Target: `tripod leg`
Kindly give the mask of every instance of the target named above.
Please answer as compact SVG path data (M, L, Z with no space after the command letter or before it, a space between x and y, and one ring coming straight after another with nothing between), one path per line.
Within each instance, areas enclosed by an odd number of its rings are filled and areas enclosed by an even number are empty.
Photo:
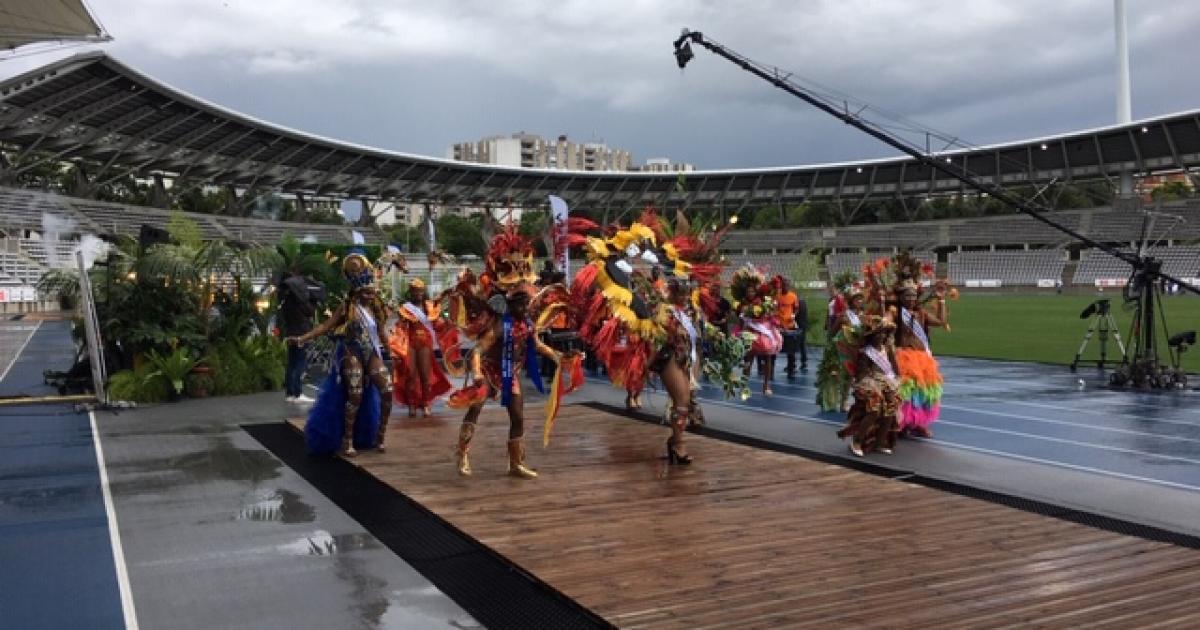
M1111 326L1113 336L1117 344L1123 358L1127 355L1127 351L1119 333L1119 329L1112 315L1110 313L1107 317L1109 321L1109 325Z
M1072 372L1076 371L1079 362L1096 329L1096 324L1094 321L1089 327L1081 344L1078 351L1069 367Z

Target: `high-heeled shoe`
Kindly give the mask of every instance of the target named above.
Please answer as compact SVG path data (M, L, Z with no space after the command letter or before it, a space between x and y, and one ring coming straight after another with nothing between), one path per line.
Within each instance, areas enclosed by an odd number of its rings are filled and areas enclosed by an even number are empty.
M771 387L769 386L764 386L763 393L764 397L772 397L773 395L773 391Z
M681 454L675 451L671 439L668 439L666 444L668 464L687 465L691 464L693 462L693 458L687 454Z

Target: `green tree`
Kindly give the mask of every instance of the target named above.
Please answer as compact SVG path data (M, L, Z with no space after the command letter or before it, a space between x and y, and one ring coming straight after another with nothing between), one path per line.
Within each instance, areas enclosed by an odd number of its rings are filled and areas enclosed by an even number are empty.
M471 219L453 215L444 215L438 219L436 224L439 249L456 256L470 254L482 256L486 252L480 227Z
M428 252L428 246L425 233L420 227L411 226L404 224L398 223L390 226L386 227L384 231L387 236L389 243L399 246L407 252Z
M533 241L538 256L546 256L548 250L552 247L553 239L548 211L538 210L530 210L522 213L518 229L519 233Z
M174 199L174 208L182 211L205 214L220 214L226 206L228 192L223 189L215 190L208 190L200 186L191 186L176 195Z
M1164 201L1188 198L1193 195L1193 191L1187 182L1179 181L1169 181L1153 189L1151 196L1154 201Z

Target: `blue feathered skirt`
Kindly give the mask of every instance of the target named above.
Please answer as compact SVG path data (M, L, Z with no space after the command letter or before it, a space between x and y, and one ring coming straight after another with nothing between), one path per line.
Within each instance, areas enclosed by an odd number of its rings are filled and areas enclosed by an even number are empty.
M341 376L341 365L346 352L345 344L339 342L336 349L334 360L329 374L321 386L317 399L310 411L305 429L306 442L310 454L321 456L334 454L340 450L345 428L344 410L348 397ZM354 428L353 442L355 449L370 449L375 447L381 418L381 403L380 392L371 380L364 375L364 391Z

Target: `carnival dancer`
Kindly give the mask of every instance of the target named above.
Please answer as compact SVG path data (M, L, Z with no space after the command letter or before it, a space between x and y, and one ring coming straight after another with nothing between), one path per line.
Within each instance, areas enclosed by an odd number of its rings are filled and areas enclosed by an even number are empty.
M829 339L819 367L816 385L817 389L817 402L824 411L849 411L851 403L850 393L857 359L857 348L856 343L859 338L864 314L865 296L861 286L851 283L843 292L847 306L837 317L834 327L835 332Z
M715 248L724 231L709 236L703 229L693 235L687 220L678 214L671 237L655 212L647 211L638 222L605 238L588 239L589 265L579 274L572 288L572 299L584 305L586 323L602 319L600 326L586 325L580 329L618 386L626 387L627 392L639 391L648 371L659 373L670 400L666 418L671 427L666 456L669 464L690 464L693 458L684 451L683 434L688 424L702 421L694 392L698 388L690 368L698 361L702 331L688 281L708 282L720 274L720 256ZM660 274L634 267L635 263L661 269ZM624 339L625 343L618 347L616 341Z
M751 348L751 360L747 361L745 372L748 377L752 361L757 361L760 376L763 380L763 394L768 397L774 395L771 386L774 379L775 358L782 348L783 340L776 316L775 288L773 284L767 282L763 273L751 265L746 265L734 273L731 282L731 292L735 300L735 308L740 318L740 326L734 333L743 331L750 332L756 336Z
M933 436L930 427L940 414L940 402L943 391L943 379L930 345L929 330L934 327L948 328L946 303L947 287L943 282L935 283L933 293L934 309L931 313L921 304L921 290L916 280L910 277L903 280L895 291L899 303L890 310L896 326L895 335L896 354L901 380L902 403L899 428L902 433L928 438Z
M669 303L669 316L664 325L666 336L649 368L658 374L671 401L669 420L672 432L666 443L668 463L686 465L693 461L684 448L684 434L688 424L703 424L703 418L695 394L699 387L692 369L699 361L702 328L690 299L691 293L683 280L671 279L667 285L667 295Z
M890 455L893 451L897 422L897 413L901 403L899 379L890 340L896 328L889 316L865 315L857 336L857 347L853 373L854 403L848 413L846 426L838 432L839 438L851 437L850 451L861 458L865 453L875 451Z
M376 448L382 452L392 405L392 383L386 362L390 361L388 337L385 326L388 315L387 308L379 298L375 280L375 269L363 255L353 252L343 261L343 273L350 286L349 295L330 317L308 333L287 338L288 343L301 346L320 336L332 333L337 340L332 368L309 415L305 430L309 450L314 454L328 454L338 451L349 457L357 455L356 448Z
M415 417L419 409L427 417L431 412L431 406L436 399L450 392L453 387L436 359L435 354L446 352L440 338L452 334L444 323L440 332L437 325L441 317L439 303L427 299L425 283L417 277L410 281L405 294L405 300L398 309L398 317L391 336L390 347L395 360L394 371L395 395L396 401L408 407L408 417Z
M537 356L541 354L560 362L563 356L539 340L529 311L534 277L532 244L510 225L493 238L485 263L487 268L481 279L481 284L488 287L489 294L473 296L465 306L468 319L467 334L477 340L471 362L472 384L452 394L449 401L450 408L466 408L456 450L457 468L460 475L472 475L469 453L480 413L487 400L499 397L509 416L508 450L508 475L528 479L537 478L537 472L526 464L524 403L521 374L524 369L539 391L543 390Z

